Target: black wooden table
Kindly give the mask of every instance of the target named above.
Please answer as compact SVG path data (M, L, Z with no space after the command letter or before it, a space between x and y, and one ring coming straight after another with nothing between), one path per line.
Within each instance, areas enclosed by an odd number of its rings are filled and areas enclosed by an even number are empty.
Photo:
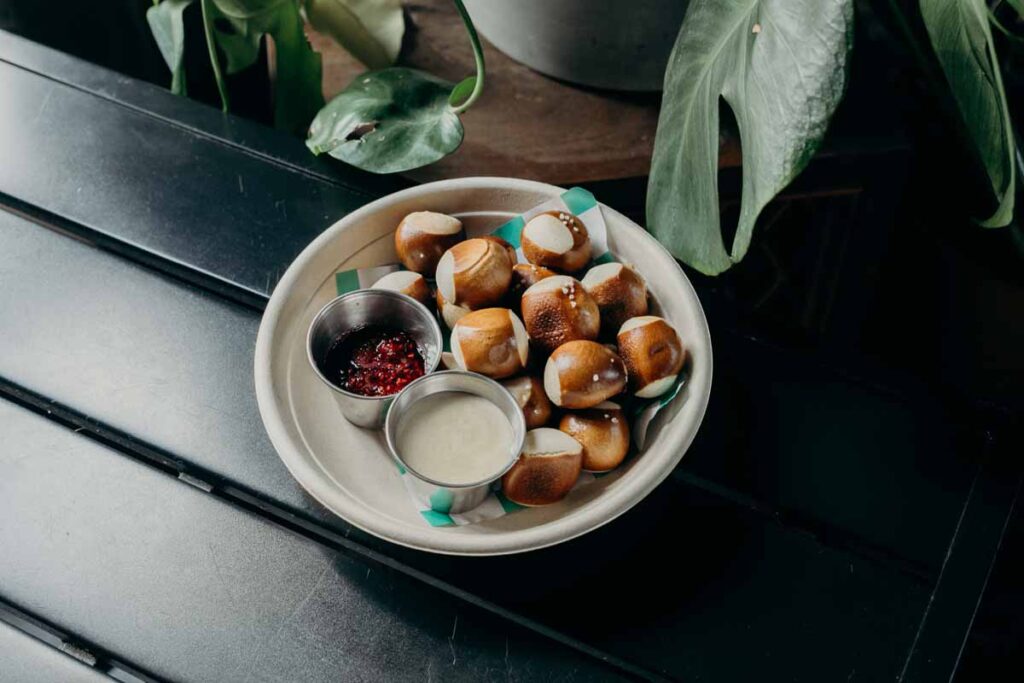
M494 559L432 556L390 545L352 528L317 505L289 476L262 429L253 393L252 354L262 306L286 266L311 239L342 215L399 185L309 157L301 142L0 32L0 680L177 680L222 681L682 679L686 680L933 681L952 677L1020 486L1019 433L910 379L845 367L815 355L759 341L712 320L717 372L709 411L696 442L674 474L631 513L582 538L545 551Z

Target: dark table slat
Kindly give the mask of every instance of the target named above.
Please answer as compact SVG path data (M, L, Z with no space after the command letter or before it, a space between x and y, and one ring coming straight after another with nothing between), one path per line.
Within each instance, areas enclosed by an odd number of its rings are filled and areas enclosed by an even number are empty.
M42 140L28 180L44 180L52 165L79 164L64 180L87 178L90 201L56 200L21 177L0 171L0 201L119 251L256 306L292 256L331 221L367 198L346 189L351 173L308 159L298 143L115 75L23 42L0 41L0 82L20 98L0 114L17 121L44 119L52 101L90 111L94 120L117 122L94 139ZM752 353L716 337L716 352L732 364L724 392L717 391L704 429L677 477L741 502L816 533L827 542L881 554L927 578L936 571L975 470L970 430L923 393L892 397L811 369L786 354ZM246 368L251 353L252 317L216 299L150 276L137 280L103 264L102 273L110 278L106 310L96 303L83 309L106 321L107 331L136 329L119 317L126 313L148 321L143 349L118 349L123 359L76 356L83 372L124 375L102 387L122 394L111 401L70 385L70 365L32 369L13 363L9 378L119 428L142 446L156 445L173 456L226 477L340 532L345 527L309 503L287 476L273 477L275 458L254 457L254 452L271 454L260 429L239 447L233 438L196 450L196 445L222 428L222 417L177 415L180 434L152 429L161 418L145 406L144 387L183 396L185 383L165 366L150 374L144 368L195 340L176 335L168 321L140 316L143 296L123 307L124 291L141 282L161 282L175 297L187 292L188 306L174 307L170 322L210 328L199 336L205 343L232 332L249 345L216 345L202 370ZM604 531L537 557L553 560L600 556L602 541L616 547L646 525L658 532L629 541L638 558L658 558L658 540L678 531L678 520L707 515L707 529L684 528L705 550L733 530L723 552L728 561L759 563L758 547L785 559L760 568L752 597L771 593L810 552L826 553L801 582L780 591L792 616L812 614L829 623L855 603L871 604L850 627L852 636L873 629L877 674L890 675L906 646L905 637L925 586L854 557L848 566L857 579L844 582L837 571L846 554L827 551L808 538L798 544L789 531L771 532L722 502L687 488L662 489L648 503ZM640 622L644 635L623 647L615 624L599 619L580 624L563 609L601 587L597 567L564 596L509 595L462 577L466 562L426 558L392 549L393 553L495 600L508 602L553 625L676 674L735 673L728 652L709 655L727 632L702 643L701 634L717 632L681 609L694 606L686 589L723 590L728 581L751 582L751 576L728 574L717 586L696 567L680 590L675 573L655 574L634 599L656 603L667 587L670 608L638 606L630 599L618 608ZM209 217L211 201L232 197L227 174L188 173L213 148L232 171L249 163L260 172L255 210L216 212L219 235L212 242L206 221L198 231L196 216ZM773 658L800 659L777 636L774 621L754 621L739 602L721 614L724 629L746 619L750 639L764 646L750 666L770 666ZM249 388L210 380L201 393L241 409L227 420L243 423L254 414ZM171 144L150 144L148 164L139 163L137 147L106 144L117 127L138 133L169 127ZM148 168L168 166L202 186L195 196L167 197ZM830 640L795 671L819 674L825 664L837 676L852 660ZM0 149L22 162L28 147L0 133ZM613 562L599 568L641 582L650 577ZM290 217L266 218L270 199L282 215L277 197L300 200L285 207ZM502 564L507 572L541 565L526 557ZM898 616L876 625L886 602L899 605ZM691 644L692 650L658 636L658 627ZM875 582L892 586L879 597L865 591ZM80 159L92 155L100 162L85 175ZM300 184L312 182L328 189L297 194ZM111 193L109 184L126 181L138 186ZM77 274L99 291L88 267ZM54 287L77 292L67 277ZM706 668L693 663L702 653L712 662ZM352 202L338 209L336 191ZM270 469L252 472L254 459ZM821 606L824 595L844 597ZM77 339L98 346L80 330ZM245 359L230 357L244 347Z
M247 293L246 301L256 307L296 253L318 232L369 197L309 179L300 142L140 84L17 38L0 47L0 57L25 68L0 64L0 80L8 79L12 95L0 107L0 123L33 120L71 108L107 127L87 135L62 131L36 122L29 131L0 124L0 149L19 162L0 170L0 190L32 210L40 207L71 222L60 227L104 236L111 248L133 245L133 258L156 259L158 268L168 268L164 255L178 262L186 277L203 277L196 270ZM923 388L901 404L825 376L818 381L806 358L740 348L729 358L731 378L717 380L709 420L720 422L713 435L706 425L683 470L726 485L769 505L830 523L897 552L933 573L937 570L969 482L972 465L958 456L956 420ZM83 199L52 195L52 186L87 183ZM237 145L272 146L273 155L255 156ZM784 447L768 454L753 446L766 437ZM190 174L170 176L177 191L169 193L166 169L184 168ZM249 179L254 192L239 193L238 176ZM56 74L59 84L23 69ZM742 410L741 429L733 429L735 410ZM716 348L727 353L721 334L716 329ZM858 493L862 487L877 491L870 499ZM137 136L150 141L141 155ZM841 486L815 481L820 474ZM200 122L186 129L177 120Z
M0 621L0 680L22 683L51 683L58 681L69 683L102 683L111 679L71 657Z
M801 355L777 350L718 334L715 349L715 380L709 407L698 435L679 470L682 476L696 475L774 508L786 521L801 523L818 534L849 534L881 551L912 562L929 575L937 574L978 465L983 436L962 414L955 414L924 388L907 384L897 393L856 382Z
M968 642L962 650L954 683L972 683L976 681L994 681L1004 677L1007 672L1024 672L1024 583L1021 579L1024 574L1024 510L1018 498L1004 533L1004 540L988 581L983 598L975 615Z
M0 304L5 312L0 320L0 363L4 377L148 442L152 446L225 475L237 475L234 480L288 506L312 512L313 506L275 455L260 420L253 390L252 361L258 315L169 279L0 211Z
M239 116L225 115L219 110L185 97L175 96L166 88L132 78L0 29L0 60L20 68L162 121L168 124L220 142L250 156L258 156L265 161L346 189L374 194L391 191L399 181L392 177L369 174L329 158L313 156L294 136Z
M158 679L151 673L143 670L136 664L128 662L123 656L105 649L77 634L73 634L36 615L31 614L7 601L0 596L0 622L30 637L39 644L48 646L55 651L63 653L84 664L96 672L123 683L158 683Z
M459 560L455 569L464 576L475 573L495 585L519 584L524 593L535 584L531 603L523 604L532 614L612 651L616 650L681 678L740 680L768 667L794 680L832 680L858 670L863 680L890 678L898 672L929 594L927 588L901 575L851 555L829 551L806 536L785 531L774 525L753 524L734 508L696 493L681 497L662 486L630 515L640 524L625 530L618 522L589 536L590 545L569 544L559 554L531 555L540 561L526 569L512 557L502 564ZM31 494L40 485L23 479L10 484ZM205 560L192 558L188 561L219 564L220 547ZM126 654L152 668L152 662L133 651ZM159 499L154 514L170 514ZM665 539L680 539L669 547Z
M182 275L201 277L228 291L236 290L254 306L271 290L287 264L310 240L343 215L375 198L375 193L334 184L208 137L0 61L0 159L0 199L30 213L38 206L65 221L65 227L106 239L112 247L142 256ZM68 112L75 112L73 125L68 125Z
M0 516L19 522L0 526L0 596L91 641L117 651L158 676L179 680L426 680L432 676L452 680L504 680L507 675L533 680L611 679L615 673L596 662L471 607L459 604L386 568L370 566L261 521L210 496L133 461L44 418L3 401L0 412L5 437L0 459Z
M798 678L812 679L823 670L843 676L864 657L847 646L855 638L871 653L871 669L882 676L898 670L928 594L928 586L908 575L820 545L811 537L737 509L727 501L669 482L632 512L597 532L557 548L520 557L477 560L432 557L382 544L389 554L630 661L677 675L720 675L783 662ZM0 335L0 375L167 451L187 468L195 464L250 488L340 534L348 529L302 495L266 442L249 385L256 315L18 218L0 214L0 292L0 325L11 334ZM679 539L686 559L684 568L665 563L665 539ZM816 656L803 655L804 645L779 623L800 624L806 638L817 639ZM609 606L603 617L581 619L596 594ZM522 582L514 578L550 571L553 566L563 571L543 582ZM843 624L824 637L815 632L820 623ZM734 648L748 652L746 660L735 659ZM610 590L607 577L619 577ZM50 333L59 322L61 335Z
M55 101L67 101L53 111L71 107L108 128L86 136L76 131L65 144L62 131L35 124L29 132L0 124L0 149L19 162L0 172L0 192L72 222L60 227L104 235L112 248L134 244L134 257L158 261L157 268L168 267L161 255L177 260L188 278L196 269L247 291L249 304L260 306L261 298L308 240L345 212L369 198L343 190L319 191L327 184L293 172L305 156L300 142L185 101L144 83L132 88L133 81L18 38L0 47L0 57L25 68L0 65L0 80L7 77L12 95L0 108L0 123L31 120L47 113ZM725 381L717 380L708 422L718 421L714 431L705 426L683 468L777 508L829 523L910 559L926 571L937 571L973 469L959 454L957 421L922 388L901 404L827 376L818 379L805 358L734 347ZM47 182L61 172L76 183L88 183L84 201L50 196ZM240 202L236 176L251 175L259 188ZM166 192L167 170L184 166L200 170L172 177L175 193ZM274 154L257 157L239 145L271 146ZM150 141L145 155L127 129ZM720 333L716 330L716 350L729 353ZM59 84L23 69L54 75ZM200 122L185 129L177 120ZM870 499L859 492L871 488Z
M956 535L943 565L938 584L919 631L914 640L914 647L899 680L924 682L953 677L949 673L957 669L966 640L980 606L996 558L989 548L1001 546L1021 486L1022 474L1019 463L1021 441L1018 427L1015 440L996 438L990 443L987 455L992 465L974 482L969 501L958 524ZM1012 629L1003 635L1009 639L1013 636Z
M4 287L0 302L0 325L12 332L0 337L0 376L61 403L286 506L324 517L288 474L264 434L253 395L251 362L258 316L7 214L0 216L0 274ZM717 383L706 420L680 472L696 474L775 505L833 525L936 572L970 483L972 467L952 446L953 423L921 400L914 406L866 391L780 355L767 355L752 345L745 348L718 344ZM926 479L916 476L919 467L930 473Z

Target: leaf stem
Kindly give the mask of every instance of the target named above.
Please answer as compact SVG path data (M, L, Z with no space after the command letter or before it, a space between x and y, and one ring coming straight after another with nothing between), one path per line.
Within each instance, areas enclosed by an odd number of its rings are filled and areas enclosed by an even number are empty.
M1024 42L1024 38L1016 35L1007 28L997 17L992 9L989 9L988 16L990 23L1009 40L1017 42Z
M210 14L209 4L211 0L201 0L201 5L205 36L211 62L212 68L222 105L222 111L226 113L229 111L229 100L223 75L218 59Z
M481 44L475 28L470 17L461 0L453 0L453 1L469 35L474 54L476 69L476 78L473 90L464 102L453 109L454 113L458 115L471 107L479 98L484 88L485 70L484 56Z

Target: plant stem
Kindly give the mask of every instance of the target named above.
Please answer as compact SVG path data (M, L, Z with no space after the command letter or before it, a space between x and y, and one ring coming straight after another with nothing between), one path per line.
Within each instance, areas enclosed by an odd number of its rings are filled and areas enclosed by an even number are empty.
M453 1L469 35L474 54L476 69L476 78L473 90L465 101L453 110L456 115L461 114L475 103L482 93L484 87L485 67L483 52L476 30L468 13L463 4L462 0L453 0Z
M205 36L214 75L222 105L222 111L226 113L229 111L229 100L223 75L217 56L212 24L209 6L210 0L201 0L201 5Z
M988 17L991 24L1009 40L1017 42L1022 42L1024 39L1014 34L998 19L993 10L990 9L988 13Z

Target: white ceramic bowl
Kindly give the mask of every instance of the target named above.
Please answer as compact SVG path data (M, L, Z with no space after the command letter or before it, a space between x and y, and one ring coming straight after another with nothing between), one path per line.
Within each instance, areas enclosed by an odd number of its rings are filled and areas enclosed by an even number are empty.
M342 416L327 387L315 376L306 359L305 334L315 313L335 295L335 272L395 262L393 231L403 216L413 211L432 210L459 216L471 235L489 232L510 218L562 193L562 188L531 181L506 178L464 178L429 183L381 198L344 217L312 242L289 267L273 293L260 326L255 353L255 385L260 412L271 441L291 473L314 498L353 525L389 541L430 552L464 555L498 555L537 549L571 539L612 520L640 501L672 471L691 444L704 414L711 388L712 354L709 331L699 300L684 273L665 249L634 222L602 204L611 250L623 261L634 264L645 279L662 315L675 326L692 356L692 374L680 395L656 417L643 451L610 474L576 490L556 505L524 509L494 520L458 527L430 527L422 520L408 496L387 451L383 433L351 426Z

